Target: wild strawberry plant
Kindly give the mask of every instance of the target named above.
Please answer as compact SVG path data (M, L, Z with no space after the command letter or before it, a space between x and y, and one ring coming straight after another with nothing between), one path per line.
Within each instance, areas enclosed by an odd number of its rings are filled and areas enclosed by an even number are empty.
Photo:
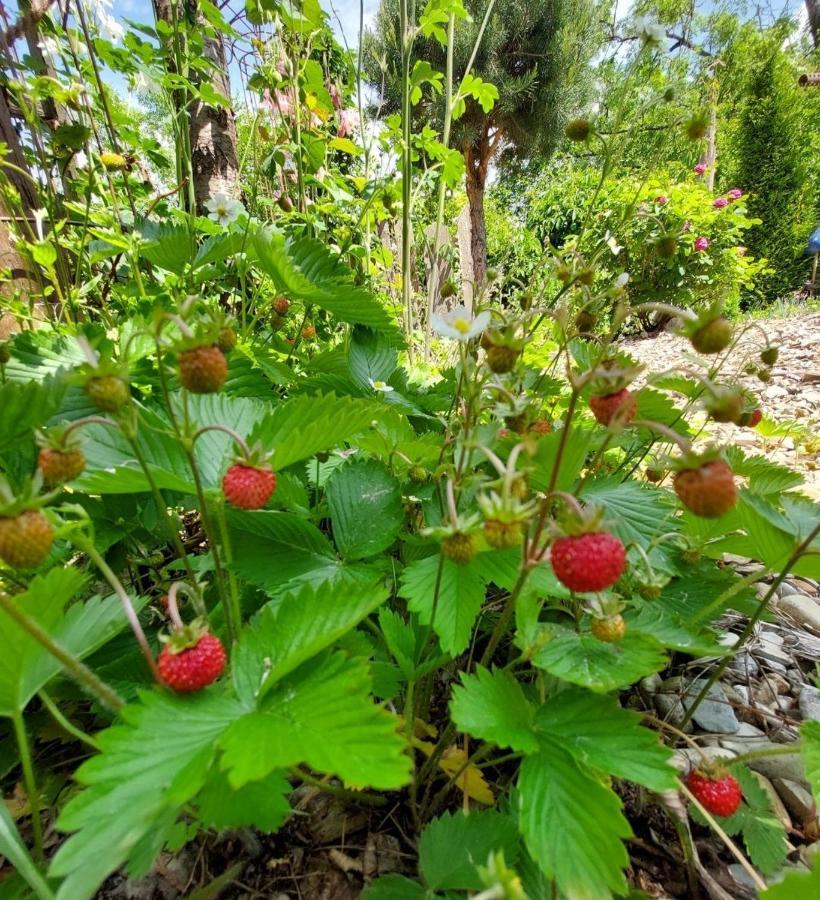
M603 898L628 894L628 792L637 790L669 816L691 861L687 815L719 831L758 879L781 868L787 837L741 757L720 768L706 759L684 774L671 765L672 747L691 740L678 728L627 706L630 687L682 655L715 661L689 716L749 636L787 573L818 578L818 508L800 493L801 476L736 446L712 447L700 434L708 419L754 428L762 410L731 373L752 367L766 380L778 352L755 328L733 324L718 301L695 311L631 292L629 278L602 265L611 242L605 234L567 249L540 290L504 290L516 304L500 308L480 291L473 307L438 308L428 322L438 336L438 378L423 380L408 362L414 328L399 329L382 293L297 218L271 226L237 208L213 211L218 222L177 210L155 214L153 205L128 228L102 220L95 225L95 262L122 260L94 273L103 286L83 314L20 333L0 348L1 561L0 622L7 647L0 670L0 709L15 747L29 815L19 830L0 806L0 850L37 897L91 898L114 871L143 876L164 848L178 849L206 832L248 827L274 833L289 821L293 788L305 783L356 805L393 804L417 852L418 866L367 885L368 900L453 896ZM674 317L693 350L684 369L646 373L614 344L622 325L652 312ZM51 715L84 758L76 769L40 754L32 718ZM796 747L818 794L820 729L809 721ZM746 613L748 625L731 645L712 624L729 607ZM424 13L430 28L455 20L462 6L435 2ZM726 553L757 560L761 569L742 579L723 563ZM457 90L455 104L493 99L475 79ZM54 799L45 786L68 769L72 783ZM593 124L575 120L572 136L593 137ZM607 312L597 323L582 319L588 307Z

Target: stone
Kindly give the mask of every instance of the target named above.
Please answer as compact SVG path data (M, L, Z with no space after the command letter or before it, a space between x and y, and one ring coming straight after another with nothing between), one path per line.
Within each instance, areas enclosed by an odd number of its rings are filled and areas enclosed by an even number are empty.
M686 712L680 699L675 695L663 693L658 693L653 696L653 702L660 718L674 727L681 728L685 733L689 733L693 731L693 725L691 721L687 722L685 726L681 725Z
M696 768L702 763L704 758L711 760L726 759L731 759L737 756L735 752L727 748L710 746L704 746L699 750L689 747L680 749L676 751L676 755L680 755L686 759L689 764L689 768Z
M801 758L799 752L786 754L757 757L748 760L749 768L764 775L771 780L779 779L791 780L808 789L809 785L805 777ZM783 749L783 745L767 741L754 749L770 749L779 751ZM729 745L730 750L734 748Z
M820 721L820 689L804 683L800 690L799 697L799 709L803 720Z
M788 779L777 778L773 780L773 785L781 798L785 806L794 818L797 825L801 827L808 821L814 808L814 800L811 792L798 783ZM818 816L815 810L815 818Z
M651 702L651 697L660 690L662 685L662 678L658 673L654 673L640 680L638 685L638 689L643 699L647 702Z
M703 701L696 708L692 718L699 727L710 733L730 734L737 732L740 724L721 685L717 683L712 685ZM688 711L701 691L708 682L704 679L695 679L687 688L683 703Z
M774 606L778 613L816 634L820 635L820 605L812 598L801 593L797 593L778 598Z
M753 690L753 697L757 703L767 706L772 706L775 708L783 708L780 702L781 696L790 693L791 686L785 677L777 673L770 673L762 678L758 687Z
M743 677L747 677L755 676L759 671L759 667L757 663L750 653L744 650L739 652L731 661L728 666L727 670L740 673Z
M788 582L784 581L779 587L777 592L779 596L783 597L795 594L801 593L798 589Z
M767 795L770 802L772 811L776 817L787 830L791 829L792 823L789 814L773 783L765 776L758 772L752 770L752 775Z
M731 689L738 698L738 702L744 705L749 705L750 700L749 695L749 689L747 685L739 684L731 685ZM731 694L729 699L732 699ZM727 694L728 692L728 686L727 688Z

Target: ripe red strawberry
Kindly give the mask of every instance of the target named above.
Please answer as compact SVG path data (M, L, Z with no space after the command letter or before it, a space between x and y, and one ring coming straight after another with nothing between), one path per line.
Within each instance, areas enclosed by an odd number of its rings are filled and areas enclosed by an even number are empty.
M626 627L623 617L619 614L599 618L596 617L592 619L591 626L591 632L598 640L609 643L619 643L625 635Z
M543 436L548 434L552 431L552 427L549 421L545 419L536 419L530 426L529 431L539 436Z
M627 424L633 420L637 411L637 399L627 388L623 389L615 393L607 395L591 395L589 402L590 408L599 424L608 426L615 417L623 424Z
M130 399L130 392L127 384L120 378L114 375L93 376L85 385L85 392L91 402L102 411L114 413L120 410Z
M476 548L474 539L471 534L460 532L456 532L446 537L442 540L441 549L444 556L459 565L467 565L472 561L476 553Z
M39 509L28 509L15 516L0 517L0 558L13 568L24 569L35 568L45 560L53 543L53 527Z
M551 561L556 578L572 591L581 593L601 591L615 583L625 569L626 557L624 546L618 538L607 532L591 532L583 534L567 536L556 539L551 547Z
M738 781L731 775L727 773L719 773L716 778L694 770L686 778L686 785L695 797L709 813L723 817L728 817L736 812L742 802L742 792Z
M227 361L223 352L215 345L205 345L182 351L179 356L179 375L181 383L192 393L201 394L213 393L220 390L226 380L228 370Z
M755 428L760 422L763 416L761 409L758 407L742 414L737 424L743 427Z
M287 298L283 297L278 297L274 300L273 307L276 313L280 316L285 316L289 309L290 304Z
M731 341L734 329L730 321L724 317L718 316L700 327L690 337L691 344L696 351L706 355L719 353L727 347Z
M258 467L236 463L229 467L223 478L222 486L224 495L227 501L239 508L249 510L264 508L275 490L276 484L276 477L270 466Z
M85 456L81 450L75 449L62 450L45 447L39 450L38 462L45 484L50 487L65 482L71 481L82 473L86 464Z
M206 632L194 644L176 652L171 644L164 646L158 658L158 668L160 677L165 684L177 692L184 693L198 691L215 681L225 669L226 659L224 648L219 638Z
M731 468L723 459L716 459L694 468L688 468L678 471L674 477L674 490L685 507L698 516L706 518L717 518L726 514L734 505L737 499L737 490Z

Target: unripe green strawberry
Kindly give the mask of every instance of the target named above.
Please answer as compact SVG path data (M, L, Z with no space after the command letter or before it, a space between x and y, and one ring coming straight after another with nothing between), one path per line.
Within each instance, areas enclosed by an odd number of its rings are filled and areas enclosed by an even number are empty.
M213 393L219 391L227 378L228 366L224 353L216 345L205 345L182 351L179 355L179 378L183 386L192 393L199 394Z
M441 549L444 556L459 565L467 565L472 561L476 553L476 549L474 537L470 534L461 532L457 532L447 536L442 540Z
M517 546L521 543L523 535L522 523L518 522L505 522L498 519L486 519L483 525L484 536L488 544L495 549L506 549Z
M413 483L422 484L427 481L428 474L425 468L420 465L414 465L409 469L408 474L409 478Z
M598 618L593 618L591 624L591 631L594 637L601 641L609 643L617 643L621 641L625 635L626 627L623 617L619 614Z
M719 518L731 510L737 499L737 490L731 468L724 459L714 459L695 468L682 469L675 474L673 483L675 491L684 506L696 515L705 518Z
M579 117L572 120L566 125L565 132L568 139L578 142L586 141L590 135L592 130L590 123L586 118Z
M518 473L513 478L510 487L510 493L511 497L523 503L530 497L530 490L529 481L527 475L522 473Z
M82 451L78 449L72 449L62 450L45 447L39 450L38 464L43 476L44 483L50 487L73 480L83 472L87 461Z
M575 319L576 328L582 333L591 331L597 322L598 318L595 314L586 310L581 310L577 315Z
M664 470L654 466L649 466L645 471L646 479L652 483L658 483L663 480L665 474Z
M226 325L219 329L217 337L217 347L221 350L223 354L228 354L235 348L237 340L236 333L232 327Z
M595 270L590 268L581 270L578 274L577 279L582 285L590 286L594 283L595 277Z
M505 424L509 430L517 434L522 435L527 431L528 425L528 416L526 412L506 417L504 419Z
M779 349L775 346L768 346L760 354L761 362L767 366L772 366L777 362L779 355Z
M0 341L0 365L4 365L8 363L11 358L11 354L9 349L8 342L4 341Z
M447 280L442 285L440 291L440 295L442 299L447 299L453 296L458 292L455 283L451 280Z
M28 569L37 567L45 560L52 546L54 534L50 523L39 509L28 509L14 516L0 516L0 557L9 565L18 569Z
M519 351L515 348L503 345L492 344L486 351L486 357L487 363L492 372L499 374L509 373L514 367L519 357Z
M757 376L760 381L764 383L769 383L772 377L771 370L767 368L762 368L757 371Z
M707 355L715 354L723 351L731 342L734 330L730 321L722 316L718 316L702 326L692 334L690 339L693 347L697 352Z
M93 376L85 385L85 392L90 401L101 411L112 413L119 411L130 399L130 392L127 384L120 378L114 375Z
M100 160L104 167L108 171L119 171L125 169L128 163L125 157L119 153L111 152L104 152L100 154Z
M740 390L722 386L718 386L706 402L706 409L714 421L720 423L738 423L743 413L744 398Z
M674 256L677 250L677 241L675 237L671 235L664 235L657 243L657 250L659 255L664 258L670 258Z
M705 116L700 115L691 119L686 123L685 130L686 135L691 140L700 140L704 138L706 134L708 125Z
M270 325L271 329L275 331L279 329L284 325L286 320L284 316L278 313L274 313L270 319Z

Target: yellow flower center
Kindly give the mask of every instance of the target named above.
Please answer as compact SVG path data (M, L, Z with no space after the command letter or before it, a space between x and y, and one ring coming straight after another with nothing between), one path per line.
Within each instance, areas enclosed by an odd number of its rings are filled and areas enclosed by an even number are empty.
M373 385L374 389L381 390L385 387L385 382L377 380L373 382Z
M470 329L471 325L470 321L462 318L458 318L453 321L453 326L459 333L464 334L468 333Z

